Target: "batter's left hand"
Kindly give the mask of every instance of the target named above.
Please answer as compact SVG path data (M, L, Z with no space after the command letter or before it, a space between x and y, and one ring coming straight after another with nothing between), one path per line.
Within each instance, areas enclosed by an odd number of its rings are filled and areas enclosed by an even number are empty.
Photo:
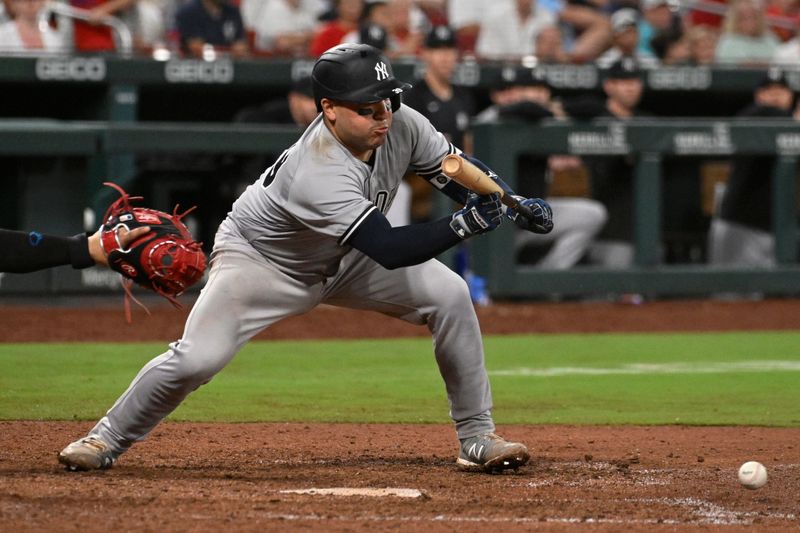
M506 214L518 227L535 233L546 234L553 230L553 216L551 207L545 200L538 198L531 198L527 199L520 196L513 196L519 203L529 208L533 216L530 219L514 210L510 209L506 210Z

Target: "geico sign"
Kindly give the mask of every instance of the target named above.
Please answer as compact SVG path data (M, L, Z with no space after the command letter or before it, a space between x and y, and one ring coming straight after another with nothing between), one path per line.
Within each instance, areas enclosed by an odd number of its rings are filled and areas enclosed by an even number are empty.
M234 70L233 63L229 60L208 61L194 60L174 60L166 63L165 68L165 77L167 82L172 83L216 83L223 84L232 83L234 75Z
M35 67L37 79L42 80L75 81L102 81L105 79L107 70L105 60L98 57L76 57L72 58L39 58L36 63Z

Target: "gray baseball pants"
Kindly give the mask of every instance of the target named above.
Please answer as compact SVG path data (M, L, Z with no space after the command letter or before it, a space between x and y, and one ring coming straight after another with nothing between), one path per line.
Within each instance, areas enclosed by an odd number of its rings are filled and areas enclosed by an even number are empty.
M168 350L145 365L124 393L90 432L105 441L117 455L123 453L136 441L142 439L193 391L210 381L234 356L250 338L281 319L305 313L321 303L376 311L416 324L426 324L432 334L436 360L445 386L458 437L465 438L495 430L490 411L492 405L491 392L484 364L483 346L478 322L466 283L442 263L433 260L411 267L388 271L355 249L343 258L337 275L322 283L309 286L277 270L243 239L219 232L208 279L188 318L182 338L170 344Z

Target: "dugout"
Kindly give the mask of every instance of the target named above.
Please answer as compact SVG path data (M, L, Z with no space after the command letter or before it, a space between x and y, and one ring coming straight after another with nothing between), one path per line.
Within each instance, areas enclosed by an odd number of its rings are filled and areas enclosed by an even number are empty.
M163 61L139 58L59 56L55 57L0 57L0 83L6 97L0 101L0 154L4 164L6 193L0 200L0 224L10 228L33 227L62 234L83 230L86 206L100 211L112 197L99 185L110 176L134 193L144 194L153 207L167 210L178 201L184 205L200 204L199 235L206 242L229 205L224 189L235 176L237 156L279 152L293 141L300 132L291 128L230 124L236 110L286 94L293 81L309 73L312 61L231 61L224 58L211 62L178 59ZM546 124L540 132L501 125L476 127L476 153L513 181L506 156L526 151L544 154L549 150L586 154L594 141L639 154L642 174L654 176L637 195L637 201L650 206L637 226L637 268L629 272L597 272L577 279L586 272L547 273L515 268L502 254L505 236L502 230L480 241L491 260L478 261L477 267L489 277L491 291L499 297L539 297L543 292L582 293L625 291L646 287L662 295L682 291L699 294L714 288L701 276L710 272L690 251L665 258L658 247L666 237L691 249L703 232L710 185L724 177L726 161L744 146L756 145L779 158L779 182L787 187L796 164L797 150L790 140L778 145L775 134L792 135L797 129L766 124L748 128L725 119L749 101L763 70L672 67L647 71L642 107L661 116L650 124L626 127L624 147L612 146L607 125ZM747 288L754 284L784 294L798 285L793 268L797 262L796 221L785 204L776 227L782 264L774 272L711 274L721 285ZM541 68L558 97L600 91L602 72L591 65L549 65ZM472 89L480 103L494 82L527 76L530 69L521 65L461 63L455 81ZM61 283L61 273L29 290L106 290L103 284L70 279ZM682 202L683 220L663 222L658 204L664 195ZM420 65L413 60L395 64L396 76L412 81L421 77ZM730 150L721 150L713 143L722 127L735 139ZM708 139L704 145L675 150L676 139ZM795 91L800 89L799 69L787 76ZM544 144L518 146L523 139L545 138ZM791 190L783 188L778 204L793 196ZM0 293L14 289L6 278Z

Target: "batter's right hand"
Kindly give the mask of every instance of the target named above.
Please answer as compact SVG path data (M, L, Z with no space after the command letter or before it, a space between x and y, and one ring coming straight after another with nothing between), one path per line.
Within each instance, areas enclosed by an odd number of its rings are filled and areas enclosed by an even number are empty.
M453 214L450 226L457 235L463 239L479 234L488 232L497 228L502 223L502 208L499 194L495 193L481 196L471 193L468 197L465 207Z

